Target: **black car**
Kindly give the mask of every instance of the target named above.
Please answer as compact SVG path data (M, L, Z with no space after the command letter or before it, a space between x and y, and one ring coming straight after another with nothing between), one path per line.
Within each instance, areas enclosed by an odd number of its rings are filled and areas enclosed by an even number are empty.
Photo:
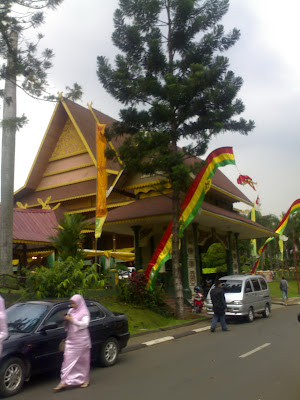
M28 301L30 302L17 303L6 309L9 336L3 343L3 349L0 359L0 395L5 397L13 395L20 391L25 380L29 379L31 375L60 368L63 358L63 350L61 345L66 335L63 325L63 318L70 307L70 301ZM90 322L89 327L92 345L91 354L91 361L103 366L112 366L116 361L120 350L126 346L129 338L127 315L112 312L98 302L86 300L86 304L90 312Z

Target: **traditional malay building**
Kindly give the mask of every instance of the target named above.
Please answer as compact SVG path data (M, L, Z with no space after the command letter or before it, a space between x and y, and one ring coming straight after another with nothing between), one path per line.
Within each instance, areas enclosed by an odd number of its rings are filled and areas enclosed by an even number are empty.
M107 161L108 186L107 191L107 203L108 213L101 238L95 244L94 231L97 177L96 140L96 122L110 126L115 120L89 106L85 108L69 100L61 99L57 104L24 186L14 194L15 206L30 210L53 209L58 219L65 213L82 213L91 223L90 228L86 231L84 247L89 255L103 254L120 258L123 253L124 260L133 260L137 269L146 269L153 253L171 219L171 187L162 195L157 188L160 182L159 176L147 176L127 172L121 162ZM184 289L187 294L199 282L202 270L201 253L206 251L211 244L218 241L226 248L228 273L238 273L239 267L238 240L266 237L275 235L270 230L234 212L233 206L237 201L252 207L252 202L218 169L212 179L212 184L205 198L200 211L192 223L186 230L181 250L182 256L182 274ZM167 284L172 281L172 272L168 262L161 271ZM117 150L121 142L115 140L106 144ZM193 163L200 160L194 158L187 161Z

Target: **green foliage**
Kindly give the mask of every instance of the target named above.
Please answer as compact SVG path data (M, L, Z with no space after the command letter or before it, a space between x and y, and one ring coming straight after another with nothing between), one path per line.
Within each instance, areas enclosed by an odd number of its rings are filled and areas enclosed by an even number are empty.
M242 264L240 268L241 273L250 273L252 269L251 265L249 264Z
M294 212L296 213L291 214L285 230L283 234L287 237L288 237L288 241L284 242L285 256L286 259L287 257L287 263L290 267L294 265L294 240L295 242L295 250L296 250L300 248L300 213L298 212Z
M278 238L276 238L270 242L261 257L260 262L260 268L263 269L273 268L278 265L280 256L280 254L278 242ZM249 267L257 260L252 257L251 253L250 240L239 241L239 247L240 261L242 265L245 264L244 272L248 272L252 270L252 267ZM265 227L270 229L271 231L275 231L280 221L278 217L272 214L262 215L260 211L255 211L255 216L256 222ZM257 254L259 249L263 246L267 238L260 238L256 240L256 248ZM249 220L251 217L251 212L249 212Z
M30 28L35 29L44 23L44 12L48 9L56 9L64 0L2 0L0 6L0 58L6 62L0 68L0 80L12 79L16 75L19 79L17 85L30 96L50 101L56 101L60 98L47 92L47 75L48 71L52 66L52 61L54 54L52 50L47 48L39 52L39 44L43 37L39 32L35 41L30 41L26 38L26 34ZM72 88L66 87L66 98L77 99L81 97L82 93L81 88L76 82ZM18 42L17 49L14 43L15 39L12 32L16 33L18 37ZM4 91L0 96L4 97ZM9 65L6 61L10 59Z
M128 169L145 173L162 172L165 178L171 180L173 188L184 190L188 187L190 170L184 163L185 156L198 156L204 153L212 136L228 130L246 134L254 128L254 122L234 118L245 110L241 100L235 98L242 85L242 78L234 76L233 72L228 70L229 60L221 54L233 46L239 38L239 31L235 29L226 35L223 26L218 24L228 10L230 0L187 0L165 1L153 0L149 1L121 0L114 16L115 30L112 37L114 43L122 53L116 56L114 68L104 56L98 57L98 77L104 88L122 103L130 106L120 112L120 120L108 134L117 136L126 133L128 137L118 151ZM178 152L177 143L181 139L187 139L191 143Z
M41 267L36 269L28 274L26 282L26 288L28 293L39 298L60 298L69 297L77 293L83 295L86 289L96 289L104 286L104 281L97 272L97 267L95 264L87 268L84 267L83 260L79 260L76 258L69 257L66 261L58 261L54 263L52 268Z
M207 252L202 254L202 261L204 268L217 268L217 272L226 272L227 268L226 259L226 253L224 247L219 243L214 243L208 248Z
M56 228L58 234L49 238L53 241L53 246L57 249L58 255L62 260L66 260L70 256L74 258L81 259L83 258L83 251L80 246L80 244L84 238L83 230L88 224L84 219L83 214L64 214L64 220L59 223L60 227Z
M135 305L146 307L150 309L163 315L167 315L168 311L166 310L166 306L163 299L163 293L161 287L155 287L151 293L146 287L147 282L144 273L134 273L128 280L119 280L119 300L122 302Z

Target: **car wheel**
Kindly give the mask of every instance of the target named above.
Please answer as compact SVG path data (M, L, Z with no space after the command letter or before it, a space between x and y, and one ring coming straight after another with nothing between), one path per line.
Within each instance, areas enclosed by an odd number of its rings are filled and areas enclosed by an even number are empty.
M0 394L4 397L6 397L14 395L20 391L23 385L24 381L24 373L25 369L23 361L17 357L13 357L4 361L0 368Z
M265 307L265 309L262 314L264 318L268 318L270 314L270 309L269 304L266 304Z
M247 320L249 322L253 322L254 318L254 312L252 307L250 307L248 311Z
M119 344L117 340L112 337L107 339L101 349L99 359L99 363L101 366L108 367L114 365L117 360L119 353Z

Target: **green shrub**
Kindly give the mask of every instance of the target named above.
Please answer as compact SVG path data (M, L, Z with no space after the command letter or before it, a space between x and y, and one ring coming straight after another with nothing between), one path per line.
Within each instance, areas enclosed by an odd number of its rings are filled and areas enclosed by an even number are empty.
M126 303L146 307L150 309L163 315L168 315L170 314L166 307L163 296L162 286L157 287L151 292L146 288L147 282L144 273L135 273L127 279L119 281L119 301Z
M26 289L28 293L38 298L56 298L69 297L76 293L83 294L86 289L96 289L104 286L104 281L97 272L97 268L96 264L89 267L84 267L83 260L79 260L76 258L69 257L64 261L58 261L53 264L52 268L41 267L29 273L26 280Z

